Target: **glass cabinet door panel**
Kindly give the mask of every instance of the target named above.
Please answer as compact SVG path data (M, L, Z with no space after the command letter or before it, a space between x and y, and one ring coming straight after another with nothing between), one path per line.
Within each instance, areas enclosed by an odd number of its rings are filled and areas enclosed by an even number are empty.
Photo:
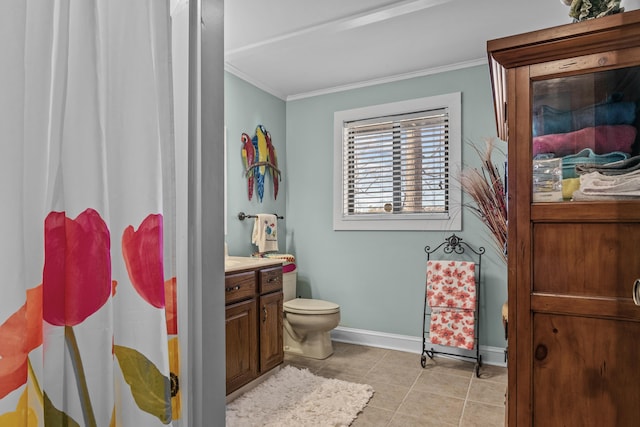
M638 111L640 100L640 67L630 67L537 81L532 82L532 108L533 202L550 202L622 199L640 199L640 140L637 129L640 123Z

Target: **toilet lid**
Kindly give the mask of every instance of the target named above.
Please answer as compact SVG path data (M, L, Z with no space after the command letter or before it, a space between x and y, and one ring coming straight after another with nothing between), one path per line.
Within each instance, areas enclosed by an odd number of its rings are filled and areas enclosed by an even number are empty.
M338 304L322 300L301 298L296 298L283 303L283 308L285 312L297 314L333 314L339 312L340 308Z

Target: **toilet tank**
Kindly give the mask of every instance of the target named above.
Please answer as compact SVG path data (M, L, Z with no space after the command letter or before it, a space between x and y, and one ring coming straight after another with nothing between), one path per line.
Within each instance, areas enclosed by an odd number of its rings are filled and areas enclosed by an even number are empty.
M293 270L285 273L283 273L283 292L284 302L297 298L296 297L297 270Z

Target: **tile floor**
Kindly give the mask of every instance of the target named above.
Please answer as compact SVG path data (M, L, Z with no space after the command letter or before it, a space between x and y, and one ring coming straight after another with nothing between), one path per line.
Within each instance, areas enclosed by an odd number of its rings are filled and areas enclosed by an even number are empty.
M441 356L427 360L426 369L421 367L419 354L334 342L334 354L325 360L317 360L285 354L285 364L306 368L318 375L371 385L376 392L365 409L352 424L353 427L421 427L438 426L491 427L504 425L504 395L507 382L506 368L484 365L480 370L480 378L475 378L474 363Z

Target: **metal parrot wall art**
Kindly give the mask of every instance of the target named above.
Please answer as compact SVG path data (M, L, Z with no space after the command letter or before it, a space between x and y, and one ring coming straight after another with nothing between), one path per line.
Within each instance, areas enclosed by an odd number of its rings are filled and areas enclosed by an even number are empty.
M252 141L248 134L242 133L241 137L242 147L242 151L241 151L246 173L246 175L248 182L248 197L250 201L253 195L254 181L254 171L251 165L253 165L255 161L255 149L253 145Z
M254 147L256 150L256 157L258 166L254 171L256 177L256 181L258 200L262 202L264 191L264 182L266 170L266 165L268 154L267 150L266 137L263 126L259 124L256 128L255 133L252 139Z
M266 141L268 153L268 157L271 164L271 172L273 183L274 199L277 199L278 190L279 188L280 172L278 168L277 155L272 143L271 136L270 132L265 131L266 137Z
M264 194L264 183L266 174L271 176L273 182L274 196L276 200L281 178L281 173L278 167L277 156L275 148L272 143L271 135L263 125L258 125L255 130L255 135L251 138L246 133L242 133L241 137L242 147L242 157L245 168L245 172L248 182L248 197L250 201L253 195L254 183L255 181L257 195L259 202L262 202Z

